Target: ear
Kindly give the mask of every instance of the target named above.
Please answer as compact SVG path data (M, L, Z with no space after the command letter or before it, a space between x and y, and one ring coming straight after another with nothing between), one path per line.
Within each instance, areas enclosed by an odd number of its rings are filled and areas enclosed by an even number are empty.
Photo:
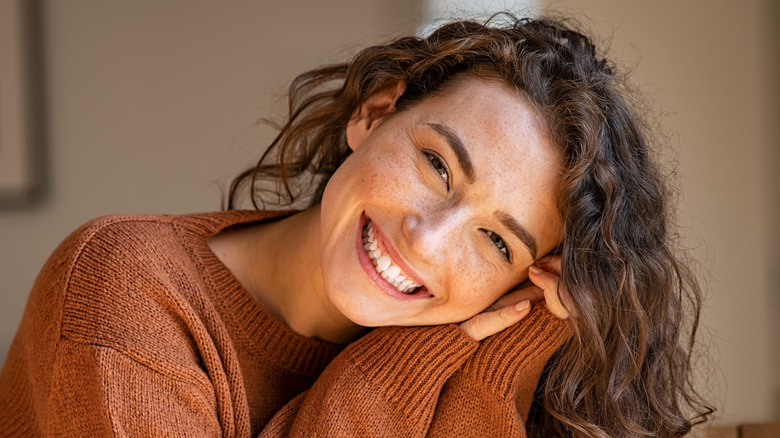
M385 116L395 111L396 103L399 97L405 92L406 86L406 81L398 81L398 82L369 96L367 100L358 107L347 124L346 133L348 146L354 151L359 147Z

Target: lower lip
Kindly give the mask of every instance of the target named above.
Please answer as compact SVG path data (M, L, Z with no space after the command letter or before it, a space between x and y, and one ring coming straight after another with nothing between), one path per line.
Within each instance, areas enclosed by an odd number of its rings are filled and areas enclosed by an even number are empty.
M393 298L401 300L411 300L424 299L430 297L431 295L420 290L414 294L408 295L401 292L391 284L384 279L377 271L363 246L362 237L362 232L367 220L364 213L360 218L357 236L356 245L359 262L365 272L382 291Z

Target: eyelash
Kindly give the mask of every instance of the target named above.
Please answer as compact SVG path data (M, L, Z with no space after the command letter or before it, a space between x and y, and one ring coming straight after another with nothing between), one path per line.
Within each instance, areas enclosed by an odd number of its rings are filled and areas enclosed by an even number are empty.
M423 152L432 168L445 182L448 191L450 188L450 173L442 158L432 151L424 150ZM509 248L505 241L497 233L487 230L483 230L488 236L499 251L504 254L505 258L511 263L511 253Z
M488 236L499 251L501 251L509 262L511 263L511 252L508 246L501 236L491 231L485 230Z
M442 158L437 154L431 151L423 150L423 152L432 168L445 182L448 192L450 188L450 173ZM438 165L434 163L438 163Z

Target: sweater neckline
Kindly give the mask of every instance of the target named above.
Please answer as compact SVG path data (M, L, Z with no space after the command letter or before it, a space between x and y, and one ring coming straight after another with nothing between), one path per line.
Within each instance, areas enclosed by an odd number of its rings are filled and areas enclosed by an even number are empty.
M260 360L272 362L276 365L294 373L316 377L345 346L303 336L295 332L264 309L211 250L208 245L208 239L229 227L280 218L294 213L294 211L259 211L239 210L182 216L173 222L180 239L198 265L198 270L214 304L225 310L220 312L231 332L237 334L236 348L246 348ZM269 355L267 349L269 345L273 346L275 354Z

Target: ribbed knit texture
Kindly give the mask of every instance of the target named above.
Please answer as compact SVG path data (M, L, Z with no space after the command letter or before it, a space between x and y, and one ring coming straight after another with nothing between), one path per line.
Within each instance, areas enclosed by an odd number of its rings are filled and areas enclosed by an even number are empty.
M376 329L345 347L302 337L265 312L208 248L207 239L227 227L274 217L270 213L224 212L189 216L115 216L95 220L79 228L55 250L35 282L22 321L0 375L0 436L223 436L227 437L330 436L524 436L523 423L543 365L568 336L567 326L540 307L517 326L478 344L468 338L456 325Z

